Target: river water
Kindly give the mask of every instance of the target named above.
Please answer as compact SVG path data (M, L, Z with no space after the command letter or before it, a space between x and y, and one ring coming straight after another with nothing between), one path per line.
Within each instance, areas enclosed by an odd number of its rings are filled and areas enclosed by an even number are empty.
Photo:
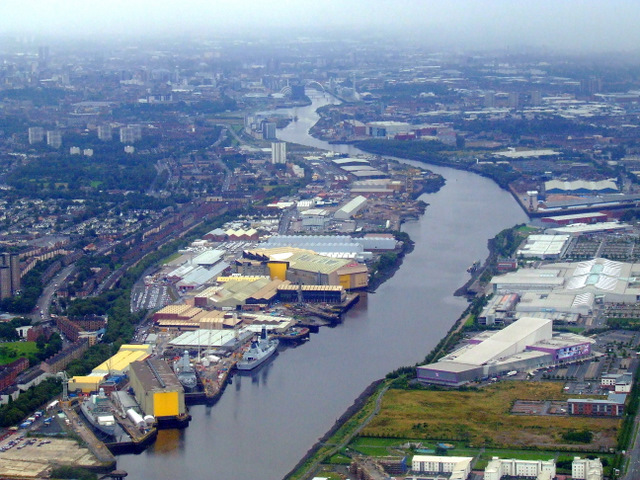
M487 258L487 240L503 229L528 219L511 196L489 180L474 174L447 168L426 166L445 177L446 185L437 193L422 196L430 205L422 218L403 227L415 242L415 248L395 275L346 314L343 323L333 328L322 328L300 347L283 350L268 364L248 376L235 376L217 404L212 407L194 406L190 409L193 419L187 430L161 430L155 444L140 455L123 455L118 457L118 467L129 472L129 479L183 479L274 480L281 479L370 383L398 367L421 361L446 333L467 305L465 299L453 297L453 292L468 280L467 267L476 260ZM318 95L309 107L290 109L299 118L278 134L282 140L353 154L358 150L346 145L331 145L308 136L308 130L317 120L316 109L332 100Z

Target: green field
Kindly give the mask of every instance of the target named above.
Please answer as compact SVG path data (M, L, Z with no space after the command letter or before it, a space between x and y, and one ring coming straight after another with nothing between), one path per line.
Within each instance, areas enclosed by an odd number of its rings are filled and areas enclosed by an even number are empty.
M443 440L462 443L470 447L533 448L541 449L596 450L615 448L617 432L622 420L613 418L574 417L555 415L540 416L534 415L512 415L510 411L515 400L566 400L567 396L563 392L561 383L547 382L518 382L512 381L499 383L474 391L390 390L385 394L380 412L363 431L361 435L372 437L410 438L428 440ZM562 434L572 430L590 430L595 435L591 444L568 444L562 440Z
M38 352L38 350L35 342L10 342L6 343L0 343L0 365L4 365L12 362L20 357L28 356L30 354L34 354Z

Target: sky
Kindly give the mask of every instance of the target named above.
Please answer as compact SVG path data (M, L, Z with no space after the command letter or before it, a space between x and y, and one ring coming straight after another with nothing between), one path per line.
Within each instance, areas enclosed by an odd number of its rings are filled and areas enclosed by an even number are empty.
M408 39L478 48L529 46L582 51L635 51L640 44L640 0L314 0L31 0L0 0L0 34L23 34L66 37L73 36L143 36L197 33L228 33L239 35L257 31L268 31L320 34L330 29L352 33L366 31Z

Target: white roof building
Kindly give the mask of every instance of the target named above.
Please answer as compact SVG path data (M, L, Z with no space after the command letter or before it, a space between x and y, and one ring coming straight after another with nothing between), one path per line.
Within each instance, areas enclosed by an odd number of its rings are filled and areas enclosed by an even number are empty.
M543 259L550 258L559 258L565 249L570 236L568 235L554 235L545 234L541 235L529 235L523 248L517 251L517 255L529 258L539 258Z
M362 196L358 196L345 204L339 209L334 213L334 218L342 220L346 220L350 218L357 213L365 206L367 201L366 197Z

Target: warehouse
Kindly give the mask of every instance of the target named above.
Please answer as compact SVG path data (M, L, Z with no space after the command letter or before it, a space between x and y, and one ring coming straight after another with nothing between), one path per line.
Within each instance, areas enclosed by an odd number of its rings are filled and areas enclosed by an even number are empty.
M614 179L607 179L609 180L593 181L586 181L582 180L572 181L568 181L552 180L545 183L545 190L547 194L564 193L578 194L599 193L618 193L618 187Z
M256 260L266 264L269 270L272 279L287 280L294 284L311 285L342 285L346 290L364 288L368 285L368 267L351 260L329 257L317 254L310 250L299 249L292 247L282 247L270 249L257 249L244 252L244 256L250 260Z
M196 289L208 284L212 284L218 276L228 272L230 265L225 262L221 262L210 268L205 268L201 266L197 266L184 275L183 278L176 283L176 287L182 291L187 291Z
M122 375L126 374L129 370L131 364L136 361L140 361L146 358L151 354L152 348L148 345L140 345L126 344L121 346L118 352L107 360L93 369L91 376Z
M520 269L516 271L493 277L491 283L495 294L517 293L527 291L548 292L560 288L564 285L564 279L560 274L560 270L554 270L546 268L544 271L537 269Z
M540 319L525 317L495 333L488 332L479 340L472 340L472 344L463 347L444 357L436 363L418 367L417 379L423 382L456 386L502 371L508 371L513 369L509 363L504 363L505 359L520 354L524 356L513 359L519 365L526 364L536 365L549 363L551 355L541 352L530 352L523 354L528 346L552 337L552 321L547 319Z
M185 332L174 339L168 344L180 350L187 348L218 349L230 351L237 347L239 340L235 331L230 330L200 329L195 331Z
M223 250L211 249L203 252L192 259L190 263L200 266L204 267L209 268L219 262L223 257L225 253Z
M573 295L553 292L546 293L530 292L524 292L521 296L519 303L515 307L516 312L525 314L537 312L554 313L565 313L579 315L588 315L592 313L595 302L595 294L588 292Z
M561 257L565 251L570 237L569 235L543 235L529 235L523 248L517 251L517 255L520 257L546 259L553 259Z
M347 220L358 213L362 208L366 205L367 201L366 197L359 195L345 204L334 213L334 218L340 220Z
M177 377L165 361L158 358L135 362L131 365L130 374L130 384L134 391L135 397L145 415L153 415L161 423L170 423L186 415L186 410L183 387Z
M615 221L609 222L602 222L590 224L584 223L577 223L560 227L550 228L545 230L546 233L565 234L573 237L586 234L601 232L620 232L630 230L632 230L632 226L628 224Z
M349 157L345 158L332 159L332 162L337 166L341 168L348 166L367 166L371 163L368 160L360 158Z
M634 264L614 261L601 258L597 258L587 261L572 263L559 263L543 265L536 269L522 269L492 278L491 282L494 293L521 293L525 292L554 293L573 297L577 307L580 302L586 302L592 306L591 297L582 294L592 294L594 298L605 302L634 303L640 301L640 283L635 279L640 278L640 264Z
M524 317L498 332L486 331L469 340L468 344L451 353L435 363L418 367L418 379L426 383L454 386L462 385L468 382L495 375L500 375L513 370L529 370L543 366L573 361L589 356L591 352L591 345L596 342L588 337L567 333L562 333L552 336L551 327L552 321L544 318Z

